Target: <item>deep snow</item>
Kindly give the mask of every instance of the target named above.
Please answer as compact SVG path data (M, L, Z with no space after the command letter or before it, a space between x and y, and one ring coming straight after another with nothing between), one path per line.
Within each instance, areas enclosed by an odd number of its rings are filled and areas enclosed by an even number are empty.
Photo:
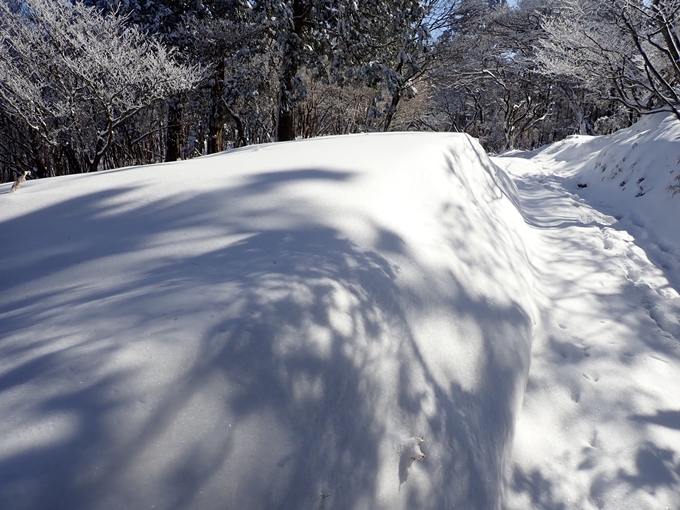
M464 135L415 133L358 135L252 147L191 161L28 182L16 193L0 185L0 508L25 509L201 508L474 509L680 509L680 305L679 196L671 197L679 154L680 122L658 115L611 137L575 137L533 153L516 153L490 160L475 141Z
M332 138L256 147L193 161L28 182L17 193L1 195L0 258L0 507L16 509L213 508L312 508L499 508L503 467L527 378L534 311L531 276L520 232L526 227L518 209L515 187L470 137L448 134L382 134Z
M555 510L566 509L680 509L680 286L680 196L672 197L668 190L680 173L680 123L673 116L657 115L645 118L632 127L607 137L573 137L530 154L512 154L494 161L509 171L517 185L533 240L527 238L537 282L535 295L542 313L534 335L529 382L508 469L507 508Z

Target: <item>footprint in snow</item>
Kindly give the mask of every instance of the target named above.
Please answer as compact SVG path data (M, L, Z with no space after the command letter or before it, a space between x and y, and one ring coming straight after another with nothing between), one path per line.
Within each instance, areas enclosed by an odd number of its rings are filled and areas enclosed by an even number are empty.
M581 392L579 388L572 387L570 390L570 397L573 402L578 403L579 403L581 396Z

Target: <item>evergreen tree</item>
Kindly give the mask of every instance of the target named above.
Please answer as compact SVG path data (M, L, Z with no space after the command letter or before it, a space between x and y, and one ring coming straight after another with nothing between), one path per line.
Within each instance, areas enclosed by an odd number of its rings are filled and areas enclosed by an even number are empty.
M252 13L267 21L272 40L276 44L280 58L278 78L279 90L277 113L277 139L281 141L295 139L294 111L296 103L305 98L306 90L302 70L310 70L312 79L334 80L339 83L367 81L375 85L382 84L396 97L404 90L409 74L418 64L417 54L426 51L429 34L424 24L432 5L423 0L377 0L370 2L358 2L354 0L260 0L253 2Z

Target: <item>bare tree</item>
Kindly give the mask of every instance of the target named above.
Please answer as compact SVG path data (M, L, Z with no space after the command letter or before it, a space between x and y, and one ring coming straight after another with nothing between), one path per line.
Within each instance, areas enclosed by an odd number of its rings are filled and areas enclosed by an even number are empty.
M488 149L496 151L530 145L545 138L534 134L543 128L553 111L556 100L556 89L535 70L532 45L540 29L535 17L536 6L530 5L510 8L505 3L485 0L456 0L449 12L449 26L439 42L440 65L431 73L434 107L438 110L445 129L467 132L479 138Z
M0 0L0 106L6 115L20 121L44 143L54 158L68 167L67 173L96 171L113 144L116 133L136 115L153 104L193 85L199 78L198 69L176 64L170 51L158 42L133 27L126 26L124 18L114 13L106 15L82 3L65 0L23 0L19 8L14 8L11 0Z
M617 100L627 107L642 112L672 111L680 118L680 44L676 28L679 22L680 0L563 0L554 15L541 20L546 35L537 44L537 59L546 75L574 78L591 90L598 90L602 98Z

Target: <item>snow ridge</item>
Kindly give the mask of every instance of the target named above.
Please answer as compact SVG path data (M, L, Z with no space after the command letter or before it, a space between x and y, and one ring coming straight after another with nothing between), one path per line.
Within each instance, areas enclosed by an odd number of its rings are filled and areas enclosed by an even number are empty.
M249 148L192 161L27 182L19 194L0 187L0 432L0 507L17 509L202 508L296 509L501 508L503 474L528 373L533 325L537 317L517 192L509 178L491 162L477 142L464 135L392 133L327 138Z

